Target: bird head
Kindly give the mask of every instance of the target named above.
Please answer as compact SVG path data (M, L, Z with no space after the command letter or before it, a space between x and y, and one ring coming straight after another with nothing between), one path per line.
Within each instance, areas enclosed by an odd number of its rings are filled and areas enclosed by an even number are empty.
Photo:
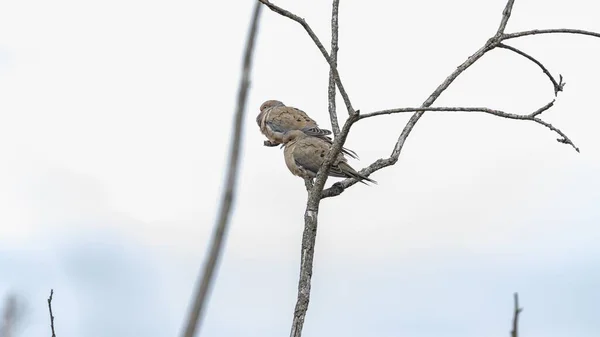
M278 106L283 106L285 105L281 102L276 100L266 100L260 107L260 113L257 115L256 120L257 125L260 127L264 115L267 110L273 107Z
M266 110L267 109L277 106L284 106L284 105L281 101L275 100L266 100L260 107L260 111L262 112Z

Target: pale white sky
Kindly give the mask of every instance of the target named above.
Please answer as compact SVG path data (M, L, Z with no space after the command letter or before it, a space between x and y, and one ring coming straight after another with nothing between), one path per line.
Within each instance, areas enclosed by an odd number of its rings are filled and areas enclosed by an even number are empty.
M104 2L12 0L0 2L0 159L0 297L13 290L25 298L28 309L21 336L49 333L45 300L51 287L55 289L57 328L63 336L171 336L178 333L213 223L223 177L245 37L253 2L239 0L226 2L109 0ZM311 305L306 322L306 336L507 336L509 329L513 292L519 290L525 310L522 317L523 336L598 336L600 325L594 315L600 310L600 247L599 116L596 105L600 39L569 35L527 37L507 42L539 58L554 75L563 74L567 83L555 106L542 117L563 130L582 149L580 154L555 141L556 135L538 125L473 113L427 113L409 136L397 165L373 174L379 186L355 186L337 198L322 202ZM260 27L244 133L243 170L226 252L209 309L203 336L277 336L288 333L295 300L305 197L303 181L288 172L279 148L265 148L254 119L263 100L276 99L305 110L323 126L328 126L327 105L328 68L320 53L298 24L265 9ZM505 0L414 1L341 1L339 71L356 109L366 112L387 108L420 105L451 71L482 45L497 29ZM482 106L527 114L553 99L551 83L535 65L506 50L494 50L462 75L435 105ZM593 1L517 1L506 32L543 28L575 28L600 31L599 6ZM346 144L359 153L362 161L350 161L358 169L388 155L410 114L380 117L357 123ZM328 47L331 2L277 0L277 4L304 17ZM342 100L338 115L345 116Z

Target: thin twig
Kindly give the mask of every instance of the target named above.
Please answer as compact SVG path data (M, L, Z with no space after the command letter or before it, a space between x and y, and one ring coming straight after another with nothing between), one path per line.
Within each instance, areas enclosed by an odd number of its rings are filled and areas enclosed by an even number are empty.
M331 52L330 57L332 66L330 66L328 92L328 108L334 137L338 136L340 129L336 109L336 88L334 72L333 68L337 68L337 56L339 48L338 36L339 28L338 16L339 8L339 0L333 0L332 5L331 32Z
M575 29L570 29L560 28L558 29L550 29L532 30L512 33L503 35L501 40L506 40L525 36L547 34L553 34L558 33L573 34L584 35L596 37L600 38L600 33L590 31Z
M500 110L481 107L428 107L388 109L360 115L359 119L363 119L378 116L389 114L412 112L422 113L426 111L451 112L482 112L504 118L518 120L526 120L535 122L555 132L561 136L557 141L571 146L578 152L580 152L579 148L574 144L566 134L559 129L537 117L544 112L549 109L555 104L555 99L531 113L523 115L505 112ZM335 183L329 188L324 190L321 194L321 198L327 198L339 195L346 189L358 182L354 179L347 179ZM385 159L379 159L359 172L365 175L369 175L378 170L396 163L397 157L392 156Z
M514 4L515 0L508 0L508 1L503 11L502 16L501 22L497 31L497 36L503 35L507 24L512 12L512 8Z
M52 335L52 337L56 337L54 323L54 318L52 310L52 309L53 289L51 289L50 295L48 299L47 300L49 311L50 319L50 323Z
M518 120L529 120L544 126L549 129L559 134L561 138L557 139L558 142L570 145L578 152L580 152L579 148L559 129L537 117L554 105L555 99L533 112L525 115L521 115L483 107L449 107L405 108L391 109L378 111L362 115L358 118L361 119L394 113L434 111L445 112L482 112L504 118ZM324 193L323 197L331 197Z
M553 126L553 125L538 118L533 118L532 121L542 125L559 134L562 138L558 138L557 141L564 144L571 145L579 154L580 150L560 129L559 129Z
M258 0L274 12L286 17L300 24L304 28L324 57L330 66L330 68L333 72L334 78L347 109L349 115L352 115L356 113L351 103L348 95L343 85L336 65L319 39L312 29L304 19L274 4L267 0Z
M531 119L549 108L553 106L554 100L534 112L526 115L522 115L505 112L500 110L483 107L421 107L417 108L413 107L409 108L402 108L382 110L366 114L360 115L359 119L363 119L378 116L397 113L416 112L430 111L443 112L481 112L511 119Z
M510 50L530 60L540 67L544 73L545 73L552 83L554 90L555 98L559 92L563 91L564 85L562 75L560 75L560 82L557 82L551 74L544 65L533 57L526 53L514 47L504 44L500 43L497 47Z
M216 266L220 258L228 227L232 206L234 202L238 175L240 151L243 135L243 126L245 107L249 89L252 59L262 6L256 2L251 21L250 28L246 43L242 68L242 75L240 81L235 114L226 180L222 196L218 218L215 224L213 235L210 245L210 250L202 272L197 282L197 287L186 324L183 336L188 337L193 337L197 329L200 329L203 317L203 310L206 304L209 290L214 277Z
M523 308L519 307L518 294L519 293L514 293L514 304L513 319L512 324L511 337L518 337L518 321L520 313L523 311Z

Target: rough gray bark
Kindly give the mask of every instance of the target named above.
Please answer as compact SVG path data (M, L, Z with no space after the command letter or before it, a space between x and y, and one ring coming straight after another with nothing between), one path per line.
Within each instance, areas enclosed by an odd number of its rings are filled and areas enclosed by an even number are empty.
M334 73L334 69L337 68L337 55L339 47L338 39L339 23L338 17L339 9L339 0L333 0L332 7L331 30L331 52L330 56L331 60L331 64L329 74L328 97L328 109L334 137L337 137L340 131L336 108L336 87Z

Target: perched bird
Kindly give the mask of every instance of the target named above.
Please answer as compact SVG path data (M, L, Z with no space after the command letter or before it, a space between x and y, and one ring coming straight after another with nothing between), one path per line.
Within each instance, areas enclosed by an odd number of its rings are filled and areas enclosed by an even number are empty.
M331 144L321 138L310 136L299 130L292 130L285 133L283 139L285 146L284 152L285 162L289 170L295 175L304 178L314 178L325 159L325 157L331 146ZM342 153L340 153L332 164L328 176L348 178L354 178L363 183L364 180L377 184L377 182L359 173L350 166Z
M288 131L293 130L302 130L306 135L320 138L332 145L332 140L328 136L332 131L320 128L317 123L302 110L292 107L287 106L279 100L266 100L260 107L260 112L256 118L256 121L262 134L266 136L268 140L264 142L264 146L276 146L283 143L284 134ZM353 151L343 147L342 152L353 158L358 159L358 155Z

